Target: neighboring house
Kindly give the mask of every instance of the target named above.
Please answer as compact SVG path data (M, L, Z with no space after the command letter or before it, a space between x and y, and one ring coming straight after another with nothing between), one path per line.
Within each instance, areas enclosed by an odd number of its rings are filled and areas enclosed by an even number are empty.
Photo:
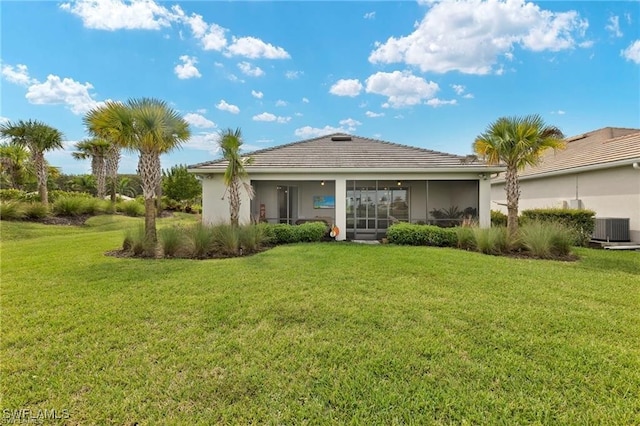
M540 164L535 167L529 167L520 173L520 184L521 194L519 204L520 211L533 208L560 207L583 208L594 210L597 218L629 218L631 241L640 242L640 129L613 128L608 127L566 139L566 149L555 152L551 150L545 153ZM492 179L492 208L506 212L506 195L504 189L504 176Z
M465 157L344 134L334 134L253 152L245 155L253 157L253 163L245 168L256 194L252 201L243 191L240 218L241 223L256 221L297 224L307 221L322 220L331 225L335 224L340 229L336 239L378 239L384 236L389 225L396 221L416 223L437 223L442 214L435 217L430 212L437 210L465 210L483 226L490 226L490 174L505 170L501 167L488 166L483 162ZM201 176L203 185L203 220L207 223L229 222L229 208L223 176L227 163L224 159L189 166L189 171Z

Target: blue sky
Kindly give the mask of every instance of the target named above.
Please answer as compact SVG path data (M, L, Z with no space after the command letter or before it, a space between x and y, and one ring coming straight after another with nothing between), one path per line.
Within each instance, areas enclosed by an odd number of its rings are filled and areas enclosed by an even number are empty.
M71 159L74 143L87 137L81 120L85 112L104 101L151 96L167 101L191 123L192 138L182 149L162 157L163 168L179 163L191 164L217 158L216 137L220 129L241 127L247 150L255 150L339 131L457 154L469 154L474 138L499 116L536 113L571 136L606 126L640 127L640 2L527 2L519 0L499 1L352 1L348 2L218 1L84 0L76 1L1 1L1 85L0 120L38 119L64 132L66 149L47 154L48 161L66 173L89 173L89 162ZM129 152L122 160L121 173L134 173L138 156Z

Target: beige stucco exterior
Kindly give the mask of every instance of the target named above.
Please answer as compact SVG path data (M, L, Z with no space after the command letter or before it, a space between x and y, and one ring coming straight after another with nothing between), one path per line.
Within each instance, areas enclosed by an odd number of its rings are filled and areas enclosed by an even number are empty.
M519 211L533 208L564 207L582 208L594 210L597 217L630 218L630 236L632 241L640 243L640 169L634 168L632 164L627 163L613 167L606 167L602 166L587 168L573 172L569 171L541 176L529 176L521 178L520 182L521 194L519 204ZM506 213L506 198L504 188L504 182L494 181L491 187L491 208Z

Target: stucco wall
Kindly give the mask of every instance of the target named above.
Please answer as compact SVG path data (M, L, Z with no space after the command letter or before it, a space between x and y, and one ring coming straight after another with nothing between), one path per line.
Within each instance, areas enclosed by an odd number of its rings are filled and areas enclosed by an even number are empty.
M521 193L519 205L519 211L534 208L557 207L572 207L573 200L580 200L583 208L594 210L597 217L630 218L631 241L640 242L640 171L634 169L629 164L628 166L534 179L520 181ZM506 207L496 203L506 203L506 196L504 190L504 183L492 184L492 201L491 208L506 213Z

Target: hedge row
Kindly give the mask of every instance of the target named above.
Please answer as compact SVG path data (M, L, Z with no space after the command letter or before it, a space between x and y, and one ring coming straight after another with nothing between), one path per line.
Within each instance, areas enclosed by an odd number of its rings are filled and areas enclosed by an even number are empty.
M315 242L322 241L327 234L328 230L326 224L319 222L309 222L300 225L278 224L273 225L267 224L259 225L264 227L269 242L274 245L302 242Z
M443 228L431 225L421 225L405 223L399 223L390 227L387 231L387 238L390 243L405 245L412 245L419 246L424 245L442 247L453 247L457 245L457 234L455 228Z
M560 223L571 229L574 233L574 245L585 246L589 243L595 228L595 212L591 210L581 209L570 209L548 208L546 209L531 209L522 211L522 223L532 222L530 221Z

